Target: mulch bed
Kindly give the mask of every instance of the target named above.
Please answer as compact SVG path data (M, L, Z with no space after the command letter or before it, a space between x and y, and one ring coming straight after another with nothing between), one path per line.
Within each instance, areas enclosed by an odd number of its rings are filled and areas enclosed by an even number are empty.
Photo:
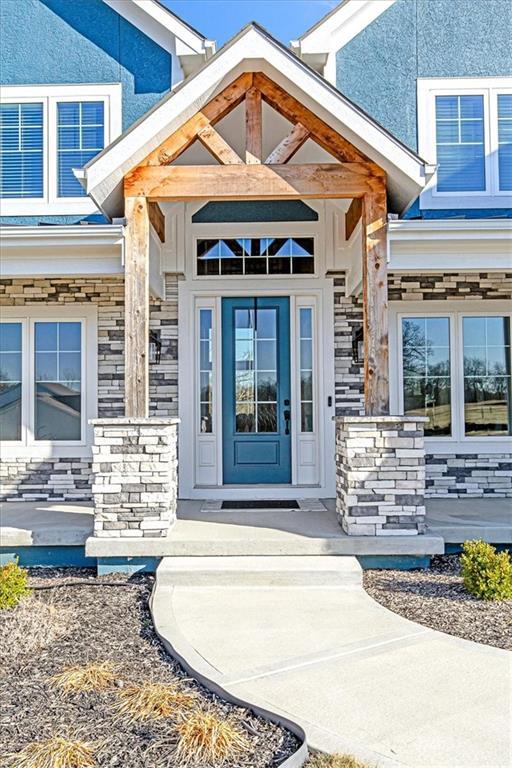
M465 590L460 573L459 554L433 557L430 569L409 571L397 570L368 570L364 572L364 588L375 600L397 614L431 628L469 640L512 651L512 600L500 601L486 601L474 598Z
M0 613L0 642L4 648L0 668L0 754L17 752L30 742L45 739L55 735L70 736L78 734L82 740L102 743L98 763L103 768L177 768L182 765L174 759L172 724L164 719L140 723L123 720L114 722L113 707L116 697L115 690L98 693L63 694L48 686L48 678L71 666L107 660L120 665L120 685L147 680L166 683L185 678L185 673L166 653L154 632L148 606L153 580L150 576L134 576L125 587L125 576L113 587L104 584L118 577L96 577L92 571L83 569L32 569L30 586L51 586L51 589L37 590L30 599L51 604L54 617L65 616L65 629L57 628L50 642L40 641L38 651L24 649L24 642L17 637L13 642L12 621L18 608ZM299 744L293 735L243 709L227 704L191 680L188 685L201 695L200 706L212 708L221 716L234 715L245 730L252 750L234 762L224 764L227 768L274 768L296 750ZM65 583L85 580L86 585L61 586ZM189 768L205 768L204 764Z

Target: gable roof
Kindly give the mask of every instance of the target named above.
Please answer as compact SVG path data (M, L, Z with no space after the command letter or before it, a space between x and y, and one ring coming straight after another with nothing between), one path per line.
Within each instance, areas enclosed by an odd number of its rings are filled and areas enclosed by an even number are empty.
M215 43L207 38L171 11L158 0L103 0L103 2L157 43L161 47L169 53L182 57L191 56L209 58L215 52Z
M433 170L416 154L404 145L257 24L251 23L243 29L194 75L186 80L114 142L76 173L88 193L108 217L121 216L123 212L122 184L124 176L209 101L224 87L243 72L263 72L315 113L387 173L391 211L402 212L418 195Z
M395 3L396 0L343 0L341 3L311 27L299 38L291 43L292 48L303 53L313 53L327 50L326 44L336 43L336 51L341 48L373 21Z
M335 83L335 54L397 1L395 0L344 0L309 29L299 38L290 43L291 49L302 59L332 82Z

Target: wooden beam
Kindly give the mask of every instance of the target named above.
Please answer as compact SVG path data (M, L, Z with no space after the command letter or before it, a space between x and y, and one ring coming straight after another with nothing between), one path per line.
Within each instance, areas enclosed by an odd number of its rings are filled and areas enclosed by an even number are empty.
M294 124L301 123L309 130L313 139L328 152L343 162L369 162L368 158L310 110L264 74L259 72L254 74L254 86L260 89L264 100L284 117Z
M161 242L164 243L165 241L165 217L158 203L149 203L148 210L149 221L154 228Z
M183 125L163 142L145 158L142 165L169 165L196 140L198 132L209 125L214 125L242 102L248 89L252 87L253 73L244 73L236 79L199 111L186 121Z
M215 129L212 125L208 125L198 132L197 138L219 163L224 164L243 164L243 161L235 151L223 138Z
M293 128L289 134L281 141L269 155L265 161L266 164L284 164L290 160L305 142L308 138L310 134L309 130L300 123L297 123Z
M362 198L355 198L350 205L350 206L345 215L345 239L348 241L355 229L362 215Z
M143 196L154 201L162 200L229 200L325 198L349 198L358 197L382 189L382 179L375 176L365 163L333 163L329 164L251 165L243 167L232 165L149 167L140 167L125 176L124 186L125 196Z
M389 352L388 329L388 290L387 281L388 275L386 237L386 191L365 194L363 205L363 306L364 332L364 380L365 410L367 415L389 415Z
M257 164L261 163L262 157L262 113L261 92L257 89L253 87L247 91L245 98L246 132L246 156L245 160L247 164Z
M125 201L125 216L127 220L125 252L125 413L126 417L144 418L148 416L149 408L148 340L149 332L149 217L147 200L143 197L128 197Z

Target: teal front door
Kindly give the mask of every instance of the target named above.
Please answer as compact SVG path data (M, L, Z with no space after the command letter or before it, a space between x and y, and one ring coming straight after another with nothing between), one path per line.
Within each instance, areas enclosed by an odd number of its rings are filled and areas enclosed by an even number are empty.
M290 321L289 297L260 298L225 298L222 302L223 476L224 484L286 484L291 482Z

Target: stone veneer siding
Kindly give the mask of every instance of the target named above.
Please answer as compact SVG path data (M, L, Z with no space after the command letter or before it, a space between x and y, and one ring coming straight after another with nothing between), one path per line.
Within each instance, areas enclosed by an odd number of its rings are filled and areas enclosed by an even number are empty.
M335 416L364 415L364 373L363 364L354 363L352 351L352 338L354 330L362 326L363 322L363 313L362 298L358 296L346 296L346 282L344 273L332 275L334 291L334 353L335 375Z
M426 454L426 497L480 496L512 497L512 453L505 452L498 454ZM389 301L440 301L491 300L512 301L512 272L483 272L457 273L434 273L422 275L414 274L390 273L388 281ZM354 364L352 357L352 329L363 324L363 312L360 297L345 296L345 277L343 273L332 275L334 287L335 377L335 394L336 416L364 414L363 383L363 366Z
M352 416L336 418L336 507L339 520L345 532L351 535L414 535L425 532L425 462L423 426L426 419L398 416Z
M93 465L94 535L98 538L136 538L165 536L176 515L177 493L177 420L165 420L152 417L147 419L123 418L94 420Z
M22 307L48 305L50 315L54 305L67 305L84 302L97 305L98 345L98 418L123 417L124 410L124 282L122 277L63 278L17 278L0 280L0 312L2 306L17 306ZM18 500L91 500L91 457L77 457L70 449L69 455L60 458L2 457L0 469L0 498ZM178 409L177 394L177 294L178 278L173 275L166 275L166 300L151 299L150 327L161 330L162 352L160 366L150 366L150 415L165 418L176 418Z

